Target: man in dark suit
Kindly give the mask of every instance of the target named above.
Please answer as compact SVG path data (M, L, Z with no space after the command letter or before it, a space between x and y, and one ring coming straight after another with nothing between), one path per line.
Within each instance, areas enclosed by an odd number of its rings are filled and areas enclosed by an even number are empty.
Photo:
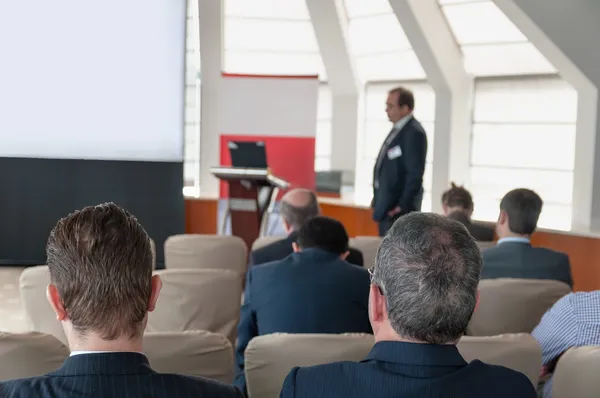
M439 215L420 213L414 213L398 219L384 238L380 246L372 273L369 306L369 314L375 337L375 346L363 362L343 362L304 368L294 368L286 378L281 394L282 398L321 398L406 397L433 398L450 397L473 398L536 398L536 391L526 375L502 367L487 365L477 360L467 363L458 351L456 344L465 331L477 302L481 255L476 243L464 226Z
M72 354L57 371L43 376L0 383L0 398L20 398L101 397L106 398L129 397L218 397L227 398L242 397L241 392L233 387L206 379L170 374L159 374L151 369L147 359L142 353L142 337L147 321L148 312L154 310L161 286L161 278L152 275L152 254L148 235L134 217L114 204L103 204L78 211L59 221L49 237L47 248L47 258L51 281L47 289L48 299L58 319L62 322Z
M294 189L283 195L280 205L280 214L282 218L284 228L288 234L286 238L272 243L252 252L250 256L250 263L249 268L255 265L271 262L283 259L293 252L292 243L296 242L298 229L309 219L316 216L320 213L317 197L312 191L305 189ZM363 265L363 254L358 250L353 248L349 248L349 254L346 259L349 263L361 266Z
M405 88L400 87L390 91L387 99L386 110L389 119L394 125L383 144L376 161L373 178L373 190L374 194L371 206L373 210L373 220L379 223L379 236L384 236L387 231L398 217L420 209L423 197L423 177L425 168L427 149L427 139L425 131L419 122L414 118L413 113L415 102L413 93Z
M241 310L236 357L237 372L235 385L245 389L244 365L244 353L250 340L256 336L277 333L339 333L354 332L373 333L368 318L369 275L366 269L350 264L344 260L348 253L348 237L342 224L332 219L318 216L308 220L298 231L297 243L293 243L295 252L282 260L253 267L248 273L244 303Z
M500 213L496 228L496 232L499 238L498 245L483 252L483 262L482 279L509 278L544 279L561 281L573 286L570 263L568 255L548 249L531 247L530 236L535 232L543 204L542 199L534 192L528 189L516 189L506 194L500 203Z
M472 222L471 218L474 208L473 200L470 192L461 186L457 186L452 182L451 188L442 194L442 204L444 215L463 224L476 240L482 242L490 242L494 240L494 229L490 227Z

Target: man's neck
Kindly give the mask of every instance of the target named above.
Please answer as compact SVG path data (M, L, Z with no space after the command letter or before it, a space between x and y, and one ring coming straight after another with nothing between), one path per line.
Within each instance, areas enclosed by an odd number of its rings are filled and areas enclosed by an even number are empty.
M375 343L382 342L399 342L419 344L428 344L425 342L403 337L397 334L395 331L386 328L384 329L380 329L375 336Z
M104 340L96 335L88 334L84 336L74 336L74 338L69 338L71 352L79 351L94 352L142 352L142 338L136 338L132 339L124 338L120 338L113 340Z
M514 238L526 239L530 240L531 236L532 235L517 234L510 231L509 231L498 234L499 239Z

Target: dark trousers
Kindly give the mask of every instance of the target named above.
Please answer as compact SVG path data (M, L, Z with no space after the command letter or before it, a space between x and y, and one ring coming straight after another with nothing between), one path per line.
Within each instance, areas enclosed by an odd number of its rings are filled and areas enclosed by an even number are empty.
M406 213L402 213L404 214L399 214L393 217L387 217L382 222L381 220L378 224L379 236L383 237L388 231L392 226L396 220Z

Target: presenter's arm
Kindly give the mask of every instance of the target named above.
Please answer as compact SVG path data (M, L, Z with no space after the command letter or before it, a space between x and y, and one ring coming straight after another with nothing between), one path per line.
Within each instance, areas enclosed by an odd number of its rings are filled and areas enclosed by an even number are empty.
M419 129L413 129L407 133L405 139L405 143L403 151L403 156L407 173L404 186L402 191L402 195L397 204L403 212L412 209L415 198L421 190L423 183L423 177L425 169L427 150L427 138L424 131Z

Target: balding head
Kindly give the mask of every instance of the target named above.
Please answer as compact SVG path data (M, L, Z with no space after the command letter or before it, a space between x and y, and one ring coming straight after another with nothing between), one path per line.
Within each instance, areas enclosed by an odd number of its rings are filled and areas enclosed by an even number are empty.
M307 189L302 189L294 189L286 193L282 198L281 202L280 213L283 219L285 226L288 231L297 230L309 219L318 215L320 213L316 196L313 192Z

